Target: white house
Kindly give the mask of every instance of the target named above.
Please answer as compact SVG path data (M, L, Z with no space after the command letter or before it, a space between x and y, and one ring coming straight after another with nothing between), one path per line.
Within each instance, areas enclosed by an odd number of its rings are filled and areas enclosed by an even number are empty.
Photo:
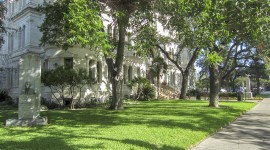
M91 87L84 89L83 96L85 98L96 97L106 100L110 94L111 88L108 79L108 70L104 58L100 57L95 53L79 47L70 48L69 50L65 51L60 48L51 46L43 47L39 46L42 33L40 32L38 27L42 24L44 15L34 9L36 7L43 4L43 0L5 0L5 4L7 8L6 19L5 24L7 28L7 32L4 36L5 42L0 51L0 88L8 90L10 95L15 99L19 96L21 90L19 86L19 73L20 68L19 61L23 54L38 54L42 60L41 67L43 69L53 69L54 64L63 65L72 64L73 68L86 68L98 82ZM123 75L122 96L128 95L132 94L133 91L126 87L127 82L136 76L140 76L147 77L150 63L149 59L137 57L132 51L125 51L125 56L123 68ZM180 92L181 84L181 73L172 65L170 65L167 73L162 76L162 82L168 83L165 85ZM53 98L48 88L42 86L42 96L48 99ZM177 47L177 45L173 43L165 46L166 50L173 52ZM182 62L185 63L189 60L189 52L187 50L183 52ZM190 82L190 87L194 89L194 80L191 75ZM109 29L109 23L104 20L104 24ZM165 58L168 64L171 63Z

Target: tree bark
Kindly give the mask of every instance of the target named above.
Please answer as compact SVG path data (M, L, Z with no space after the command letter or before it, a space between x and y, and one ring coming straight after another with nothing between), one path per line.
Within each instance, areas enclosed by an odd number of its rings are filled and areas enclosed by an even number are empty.
M112 58L105 59L109 68L110 74L111 72L111 76L112 94L112 100L109 109L114 110L124 109L123 104L123 103L120 96L121 96L121 90L120 85L121 87L121 82L120 82L122 78L121 74L122 66L123 66L124 52L125 41L126 27L127 27L125 23L129 21L124 21L120 19L118 19L118 23L119 37L117 48L116 57L115 63L113 63Z
M120 92L121 94L120 87L120 82L117 80L113 80L111 81L112 87L112 101L110 106L109 109L113 110L117 110L125 108L123 106L123 103L120 97Z
M188 85L188 80L189 74L183 73L182 76L182 84L180 96L180 99L186 99L186 95L188 88L187 89Z
M157 77L157 99L160 99L160 74L158 74Z
M210 95L209 106L212 107L219 107L219 96L220 84L220 80L218 66L209 66L210 80Z
M256 94L261 94L261 90L260 87L261 86L260 79L260 75L258 74L256 75L257 89Z
M201 49L197 48L199 47L195 48L195 49L192 55L192 56L189 61L188 64L185 69L183 68L179 62L178 57L177 59L173 59L167 51L163 49L160 45L156 44L156 45L160 50L169 60L171 62L178 68L178 71L179 69L182 75L183 79L183 80L181 84L182 85L181 90L180 97L178 98L182 99L186 99L186 96L188 84L188 79L190 70L194 64L197 58L198 58L199 52ZM179 54L182 51L178 51Z

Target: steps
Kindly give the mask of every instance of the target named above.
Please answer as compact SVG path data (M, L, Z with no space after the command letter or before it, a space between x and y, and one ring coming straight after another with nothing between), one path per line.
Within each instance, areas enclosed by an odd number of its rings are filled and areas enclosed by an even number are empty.
M167 85L161 85L160 92L160 99L177 99L179 96L179 91L178 91L172 87Z

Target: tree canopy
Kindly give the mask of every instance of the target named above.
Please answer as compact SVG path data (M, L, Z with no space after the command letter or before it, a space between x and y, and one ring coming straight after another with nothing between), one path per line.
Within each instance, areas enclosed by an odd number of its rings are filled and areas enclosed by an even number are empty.
M221 75L221 71L227 70L227 74L236 67L235 57L248 55L250 50L260 45L266 53L269 43L269 7L270 2L267 0L222 0L224 1L200 0L189 1L181 0L136 0L132 1L128 0L98 0L94 1L86 0L58 0L55 2L47 5L41 9L45 14L45 19L40 29L43 33L41 44L55 45L65 49L77 45L102 52L107 64L110 75L110 81L112 85L112 98L111 109L119 109L123 108L119 90L120 82L122 78L121 74L124 56L124 51L127 44L125 40L127 35L130 34L135 42L134 49L138 50L142 54L146 54L156 47L160 49L163 44L173 42L179 44L181 48L188 47L193 55L189 65L192 66L200 51L205 55L205 60L209 66L210 82L210 106L218 107L218 95L220 87ZM105 32L105 27L102 19L102 14L106 14L112 19L116 32L113 33L118 37L113 39L110 34ZM164 28L169 31L169 35L165 36L159 35L154 24L157 22L161 23ZM177 60L171 59L172 62L185 74Z
M57 0L56 2L47 5L41 9L45 14L45 19L40 29L43 33L41 41L42 45L48 44L51 45L55 45L64 49L77 45L89 48L91 50L97 50L102 53L106 60L106 61L110 75L110 81L112 85L112 101L110 109L122 109L123 107L122 101L120 98L120 80L122 80L121 74L123 62L125 46L126 44L125 39L127 34L127 30L132 23L136 23L139 27L144 22L149 20L151 14L152 0L136 0L132 1L128 0L102 0L98 1L82 0ZM105 32L105 27L102 21L102 14L106 14L112 19L115 30L114 34L117 34L115 41L112 42L109 34Z

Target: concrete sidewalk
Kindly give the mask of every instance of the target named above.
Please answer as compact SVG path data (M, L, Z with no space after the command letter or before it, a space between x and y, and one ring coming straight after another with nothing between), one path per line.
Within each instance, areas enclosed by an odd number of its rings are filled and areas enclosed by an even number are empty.
M270 98L266 98L261 102L254 108L239 118L234 122L220 131L202 142L191 150L270 150Z

